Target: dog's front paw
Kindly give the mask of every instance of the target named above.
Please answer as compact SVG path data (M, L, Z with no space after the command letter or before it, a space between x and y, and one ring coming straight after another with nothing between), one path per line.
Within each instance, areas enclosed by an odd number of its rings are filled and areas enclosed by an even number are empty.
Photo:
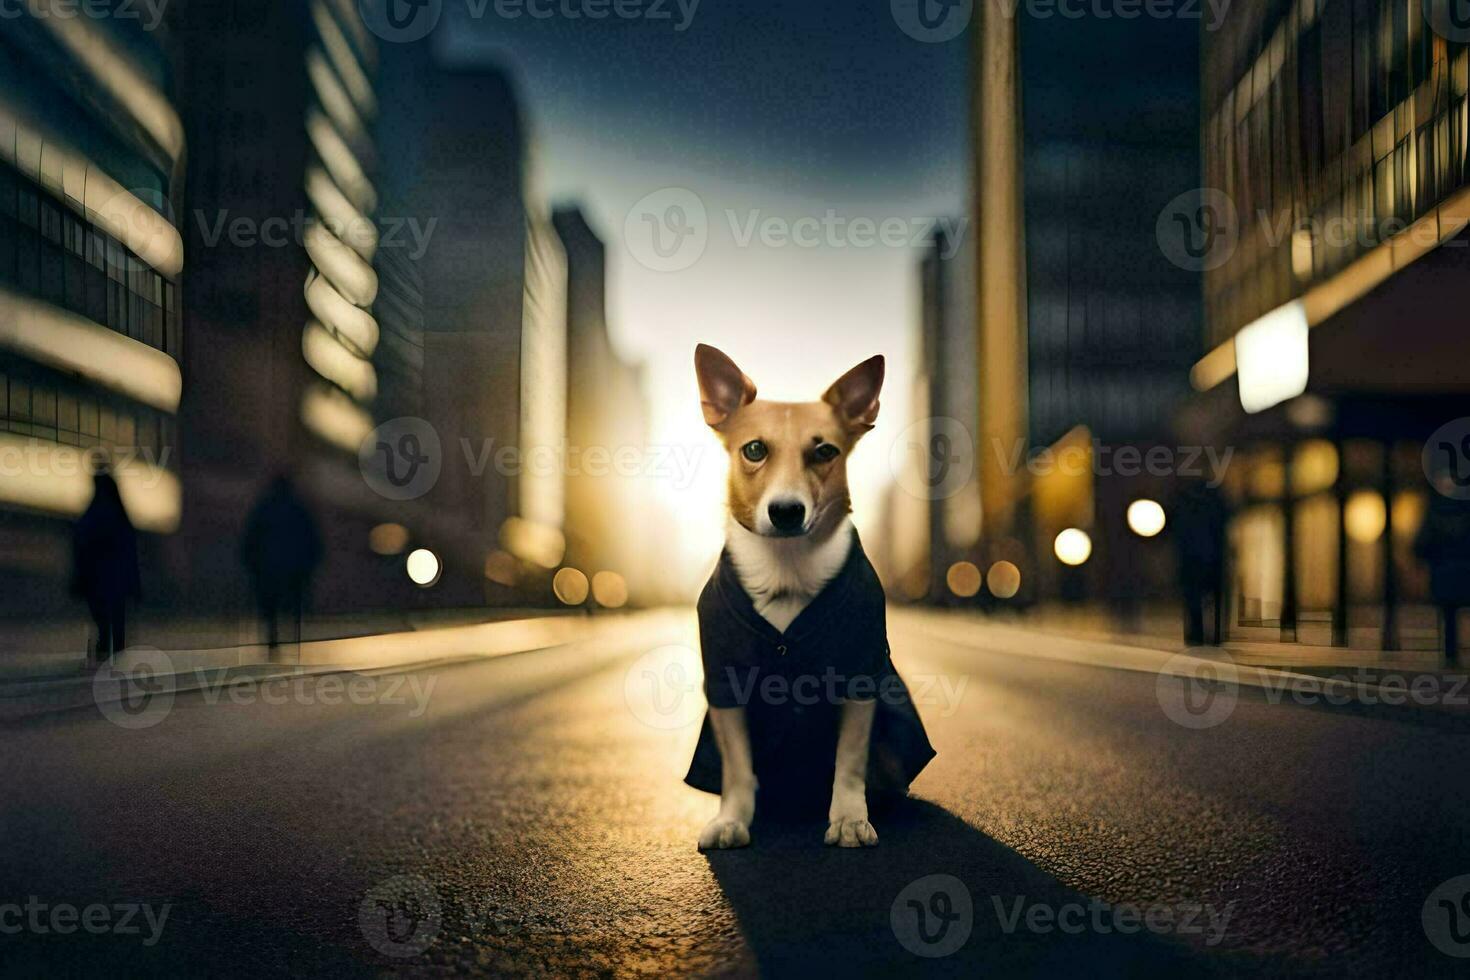
M737 848L747 846L750 842L750 834L745 822L732 818L720 816L716 818L706 825L699 835L698 846L700 850Z
M865 815L833 816L824 837L824 844L846 848L869 847L878 845L878 835Z

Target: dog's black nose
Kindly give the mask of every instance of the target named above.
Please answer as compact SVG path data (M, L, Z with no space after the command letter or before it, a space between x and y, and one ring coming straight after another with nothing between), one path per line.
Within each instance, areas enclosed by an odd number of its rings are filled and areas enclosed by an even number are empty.
M779 532L785 534L800 532L803 528L805 517L805 506L799 502L784 501L786 502L772 502L768 507L768 514L773 527Z

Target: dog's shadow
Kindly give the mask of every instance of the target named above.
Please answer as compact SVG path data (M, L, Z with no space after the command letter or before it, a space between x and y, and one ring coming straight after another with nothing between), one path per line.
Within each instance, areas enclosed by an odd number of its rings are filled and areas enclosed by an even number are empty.
M822 845L823 822L757 814L750 848L705 853L711 867L739 922L765 976L954 974L1001 976L1090 976L1206 975L1222 971L1182 940L1164 939L1142 932L1125 935L1093 929L1093 899L1065 887L1024 858L933 803L907 798L873 813L881 844L873 849L840 849ZM1038 931L1027 926L1028 909L1039 904L1058 911L1069 903L1087 909L1085 929Z

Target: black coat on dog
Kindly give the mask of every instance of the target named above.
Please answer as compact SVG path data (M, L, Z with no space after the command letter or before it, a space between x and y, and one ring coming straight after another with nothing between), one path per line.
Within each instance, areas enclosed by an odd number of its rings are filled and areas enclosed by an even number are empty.
M855 533L848 556L842 567L783 633L758 614L726 551L703 591L697 606L707 701L713 707L745 707L760 806L826 806L833 778L842 700L878 700L870 741L867 790L905 794L911 781L935 754L907 689L891 663L886 632L885 596L878 578ZM721 792L721 757L707 716L685 782L713 794Z

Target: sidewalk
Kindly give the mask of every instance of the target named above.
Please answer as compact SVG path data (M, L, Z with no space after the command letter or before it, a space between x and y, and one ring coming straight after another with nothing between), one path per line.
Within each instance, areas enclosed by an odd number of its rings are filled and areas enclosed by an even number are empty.
M13 719L163 692L169 694L288 677L344 672L390 671L458 660L490 658L568 645L593 637L614 642L630 633L657 630L670 613L655 611L604 614L596 616L481 610L459 612L315 619L303 625L304 641L282 646L273 652L260 642L222 644L219 633L200 633L202 621L175 624L174 630L158 629L144 635L175 644L167 648L145 642L131 647L99 671L66 650L32 655L28 662L44 671L25 675L16 670L0 676L0 719ZM203 648L177 645L208 634L217 644Z
M193 663L206 662L233 665L271 661L260 622L252 615L183 616L146 608L131 615L128 622L128 646L153 648L180 655ZM77 675L86 669L86 652L94 627L84 617L41 622L9 620L0 621L0 684ZM300 640L311 642L509 620L554 617L578 618L573 614L547 610L477 608L404 612L376 612L353 615L311 615L301 622ZM282 647L294 657L295 643ZM294 631L283 623L283 636Z
M1371 709L1431 709L1455 726L1470 723L1470 675L1464 668L1446 668L1438 656L1417 651L1390 652L1307 646L1293 660L1296 644L1244 642L1217 647L1187 647L1182 640L1145 632L1127 633L1080 629L1075 617L1067 627L1045 617L987 616L977 611L944 610L913 606L890 609L890 632L910 632L979 651L1191 679L1209 689L1217 686L1262 688L1273 701L1289 699L1303 705L1354 705Z
M1236 664L1289 670L1315 674L1336 673L1358 669L1411 674L1461 672L1459 668L1447 667L1438 649L1399 649L1387 651L1363 645L1340 647L1308 642L1285 642L1275 638L1277 630L1266 628L1236 630L1248 635L1228 638L1218 647L1188 647L1184 642L1182 616L1175 611L1158 608L1145 609L1138 617L1135 631L1127 631L1105 610L1095 607L1067 608L1053 606L1010 618L992 617L992 621L1061 636L1144 647L1174 653L1187 651L1196 656L1226 656Z

